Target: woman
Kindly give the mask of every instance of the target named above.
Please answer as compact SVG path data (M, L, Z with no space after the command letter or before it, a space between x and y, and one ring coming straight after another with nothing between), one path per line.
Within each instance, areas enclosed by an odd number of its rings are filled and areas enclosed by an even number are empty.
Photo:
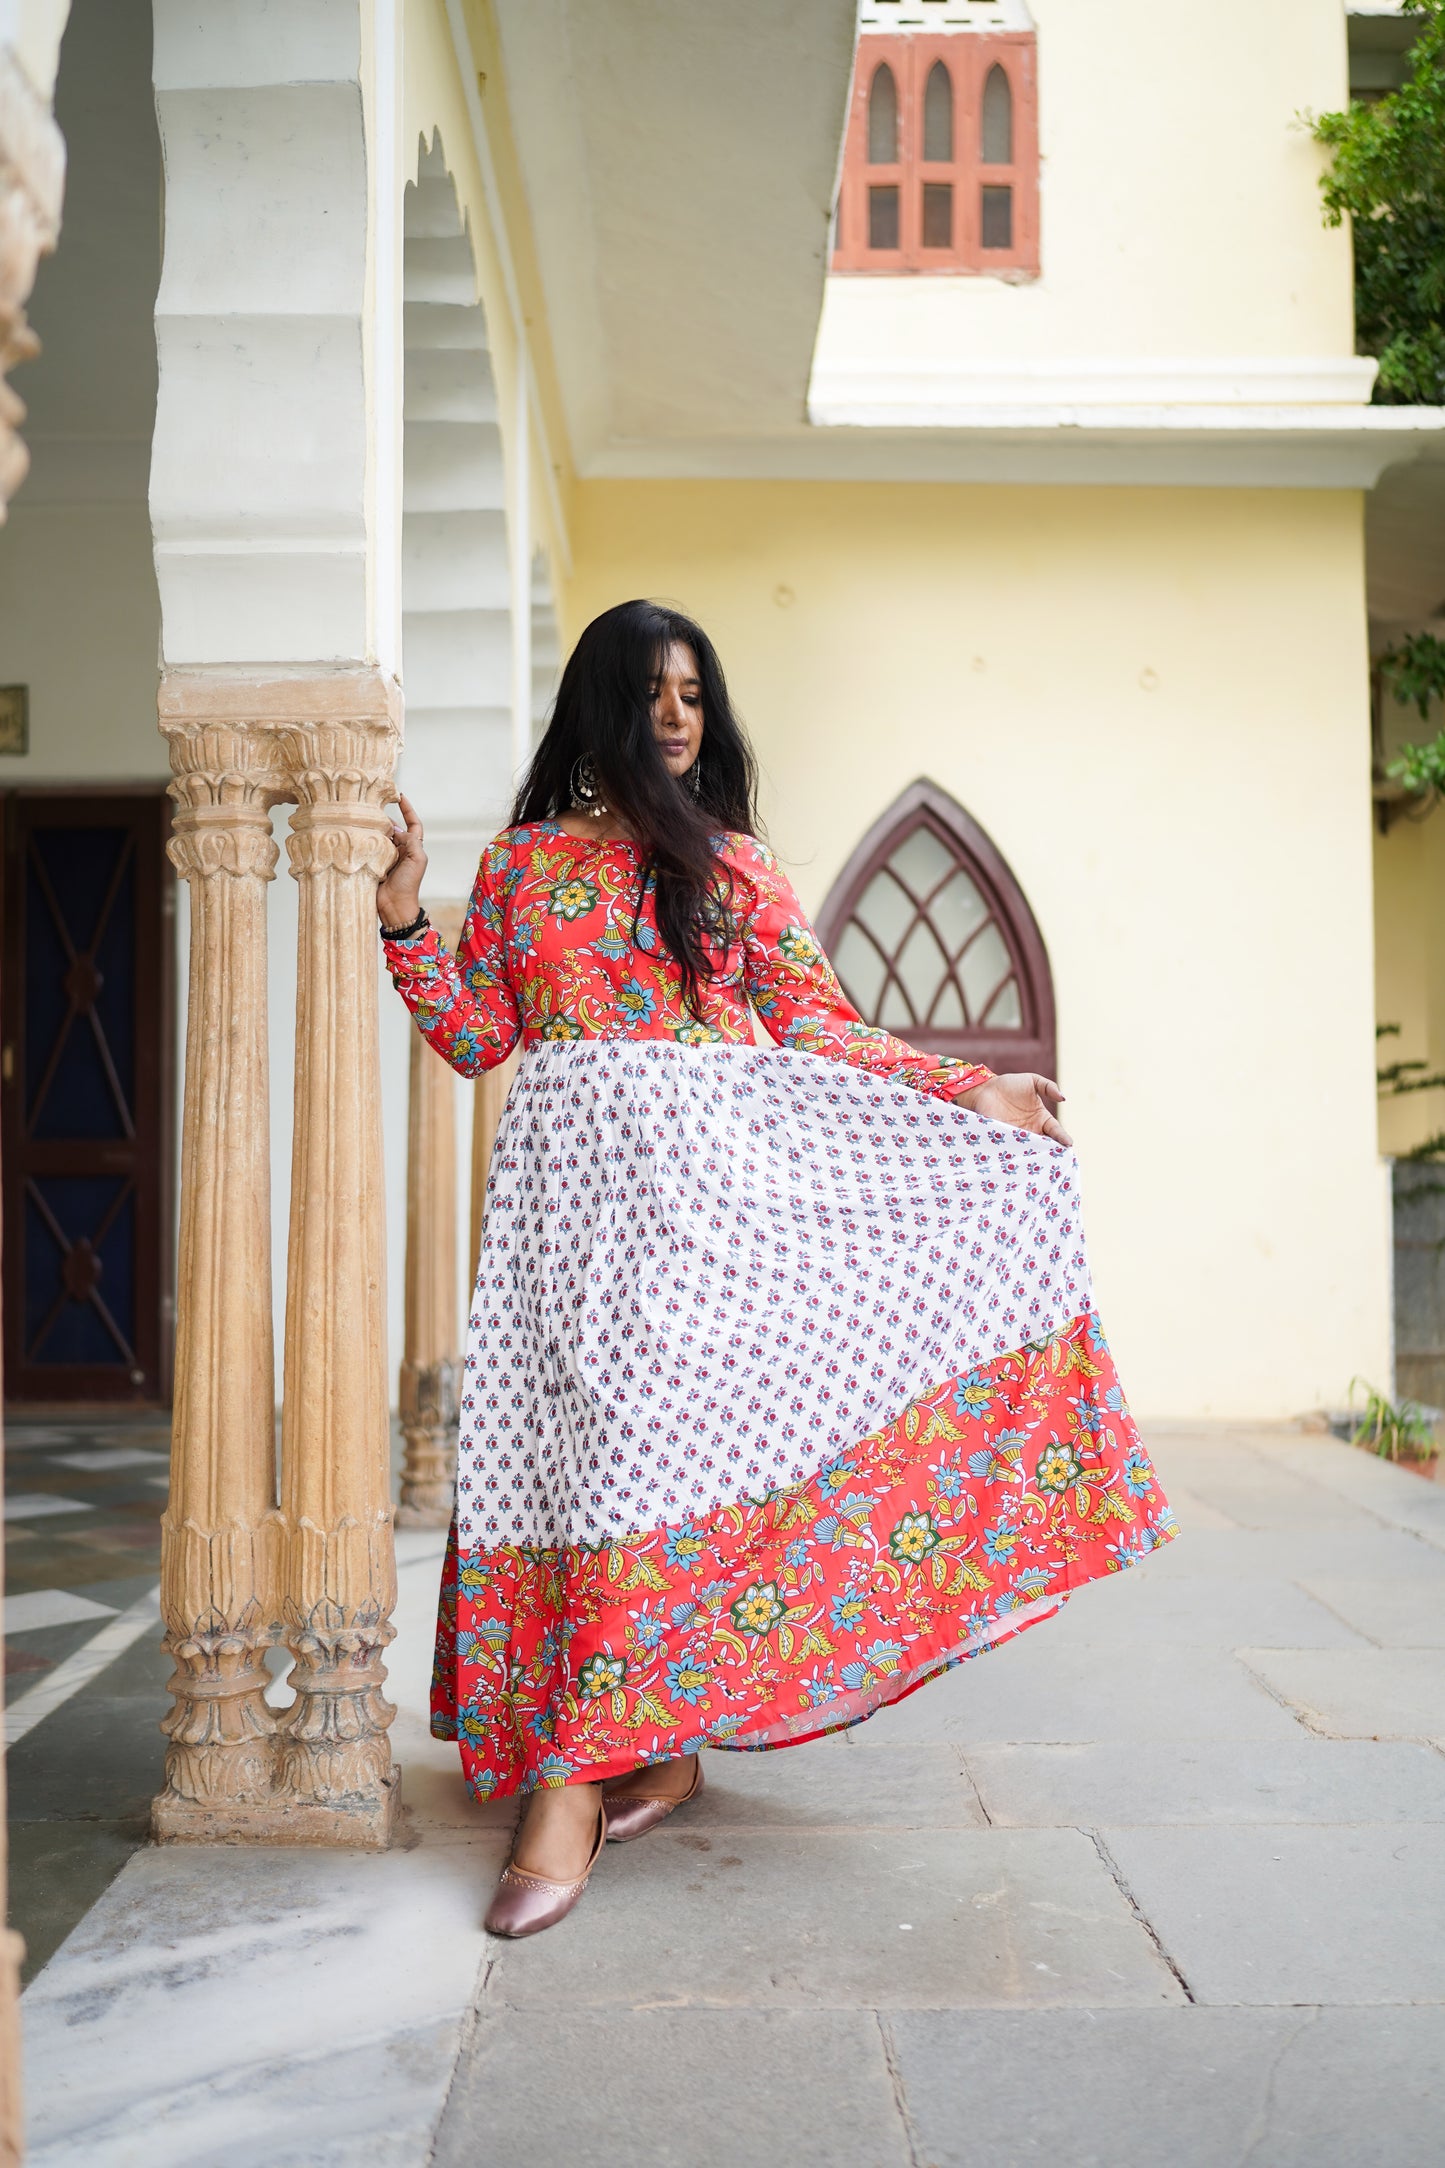
M473 1795L529 1794L514 1849L486 1919L493 1933L537 1932L573 1907L607 1838L640 1837L702 1786L698 1747L782 1747L851 1723L1056 1609L1073 1587L1138 1559L1172 1532L1168 1509L1125 1407L1093 1309L1078 1220L1076 1167L1051 1080L928 1056L863 1023L847 1001L775 859L756 837L753 764L711 643L686 617L639 600L608 611L582 633L507 829L485 851L455 959L421 912L422 826L407 801L378 905L392 979L432 1045L467 1077L526 1049L495 1146L466 1361L455 1520L443 1575L432 1730L458 1740ZM755 1044L755 1016L778 1046Z

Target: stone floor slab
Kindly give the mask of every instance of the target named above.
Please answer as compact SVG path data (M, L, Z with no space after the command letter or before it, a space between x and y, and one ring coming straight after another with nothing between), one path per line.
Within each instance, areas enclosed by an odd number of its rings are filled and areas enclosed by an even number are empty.
M497 1947L491 1992L507 2007L554 2010L613 2007L887 2008L905 2006L1145 2006L1179 1999L1180 1991L1089 1839L1075 1831L962 1830L897 1833L838 1832L801 1838L768 1830L734 1829L712 1835L677 1824L605 1856L583 1903L562 1928L527 1942Z
M1383 1647L1445 1649L1445 1585L1433 1579L1409 1578L1396 1579L1347 1577L1303 1583L1307 1591L1325 1604L1357 1632Z
M1445 1661L1432 1649L1368 1649L1333 1652L1242 1650L1242 1659L1315 1730L1343 1737L1445 1739Z
M1363 1637L1321 1601L1278 1577L1150 1576L1132 1572L1091 1584L1072 1597L1061 1622L1073 1641L1102 1647L1171 1646L1229 1649L1244 1646L1329 1649L1361 1646Z
M485 2013L459 2065L433 2158L436 2168L618 2168L623 2162L653 2168L739 2168L739 2164L787 2163L787 2168L912 2168L877 2020L870 2011L646 2010Z
M1302 1530L1351 1527L1371 1517L1370 1503L1345 1496L1303 1472L1247 1446L1227 1443L1213 1446L1167 1450L1161 1455L1160 1472L1167 1493L1171 1470L1194 1497L1244 1528Z
M130 1445L115 1445L56 1455L55 1460L60 1465L91 1473L107 1473L147 1465L164 1465L168 1459L168 1454Z
M159 1724L168 1706L165 1687L174 1665L159 1647L160 1620L145 1604L137 1613L146 1626L102 1672L89 1678L74 1697L56 1705L10 1747L6 1757L9 1810L12 1821L78 1823L144 1819L162 1782L165 1741ZM95 1635L65 1663L85 1669ZM48 1693L65 1666L56 1666L30 1692ZM6 1713L14 1719L26 1718L28 1696ZM120 1622L101 1620L101 1631L109 1631Z
M1008 1746L968 1750L968 1768L989 1818L994 1825L1047 1827L1299 1822L1334 1823L1445 1821L1445 1758L1428 1746L1401 1742L1382 1743L1304 1737L1246 1744L1139 1741L1127 1744Z
M1417 1472L1336 1439L1322 1437L1272 1440L1263 1447L1264 1454L1285 1471L1310 1482L1400 1528L1411 1530L1433 1546L1445 1545L1445 1488L1423 1479Z
M6 1521L30 1520L89 1512L95 1509L90 1502L41 1492L7 1492L4 1498L3 1516Z
M6 1599L4 1614L4 1625L7 1636L30 1632L85 1620L101 1620L114 1614L114 1606L100 1603L62 1588L47 1588L12 1594Z
M1445 1554L1408 1531L1363 1519L1354 1529L1265 1530L1249 1528L1207 1530L1166 1546L1130 1571L1145 1579L1214 1576L1229 1578L1273 1577L1297 1583L1326 1583L1337 1577L1398 1578L1431 1583L1445 1589Z
M856 1728L855 1739L870 1747L955 1739L970 1746L1015 1743L1161 1739L1197 1740L1294 1738L1299 1725L1228 1651L1142 1644L1124 1654L1071 1640L1065 1614L1028 1630L1020 1639L967 1662Z
M713 1752L704 1755L705 1790L686 1816L686 1828L709 1830L754 1827L794 1830L856 1827L902 1829L983 1827L986 1822L957 1746L901 1747L889 1755L865 1755L852 1751L852 1739L846 1734L829 1751L810 1746L760 1754Z
M7 1827L9 1886L21 1894L25 1949L21 1979L28 1982L39 1972L133 1854L149 1840L148 1816L124 1819L10 1821Z
M1352 1828L1295 1826L1123 1829L1103 1831L1103 1842L1138 1905L1199 2003L1367 2005L1445 2002L1445 1940L1439 1929L1445 1910L1445 1828L1437 1823Z
M918 2163L931 2168L1036 2168L1044 2162L1071 2168L1318 2168L1438 2168L1445 2117L1445 2012L1435 2009L1242 2011L1188 2008L1108 2013L899 2013L886 2019Z
M1179 1480L1170 1476L1165 1485L1169 1501L1181 1533L1187 1536L1199 1531L1229 1529L1238 1525L1230 1516L1200 1499Z

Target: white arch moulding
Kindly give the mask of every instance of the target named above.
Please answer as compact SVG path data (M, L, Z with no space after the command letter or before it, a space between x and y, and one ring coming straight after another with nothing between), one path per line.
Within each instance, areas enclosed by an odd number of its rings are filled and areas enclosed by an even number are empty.
M529 412L519 396L513 438L505 447L475 253L439 132L420 145L416 177L405 190L403 233L404 341L401 574L402 666L408 713L401 783L427 821L429 910L445 941L455 942L483 843L501 826L550 697L557 664L557 633L547 561L530 536ZM400 1411L406 1443L398 1517L403 1526L444 1526L450 1513L459 1377L459 1294L470 1286L489 1151L511 1068L462 1096L471 1114L470 1177L458 1186L455 1082L413 1031L408 1056L404 1342L399 1374Z

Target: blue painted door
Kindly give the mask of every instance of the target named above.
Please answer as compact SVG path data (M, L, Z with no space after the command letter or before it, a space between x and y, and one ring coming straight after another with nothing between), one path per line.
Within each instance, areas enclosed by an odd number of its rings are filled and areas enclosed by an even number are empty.
M3 1075L5 1390L9 1401L159 1402L169 1397L169 1349L167 1284L171 876L163 858L168 806L162 795L121 792L100 796L15 792L7 800Z

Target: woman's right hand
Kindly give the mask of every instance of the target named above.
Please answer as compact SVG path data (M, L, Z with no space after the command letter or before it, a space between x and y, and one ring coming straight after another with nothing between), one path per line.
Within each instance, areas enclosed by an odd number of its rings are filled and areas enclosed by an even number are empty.
M404 826L393 825L389 833L397 854L389 871L377 886L377 908L383 928L396 929L412 924L420 913L420 886L427 864L420 817L404 795L397 800Z
M1074 1141L1057 1118L1057 1107L1064 1097L1055 1081L1035 1073L1009 1073L993 1076L989 1082L959 1095L955 1102L994 1121L1040 1133L1062 1146L1071 1146Z

